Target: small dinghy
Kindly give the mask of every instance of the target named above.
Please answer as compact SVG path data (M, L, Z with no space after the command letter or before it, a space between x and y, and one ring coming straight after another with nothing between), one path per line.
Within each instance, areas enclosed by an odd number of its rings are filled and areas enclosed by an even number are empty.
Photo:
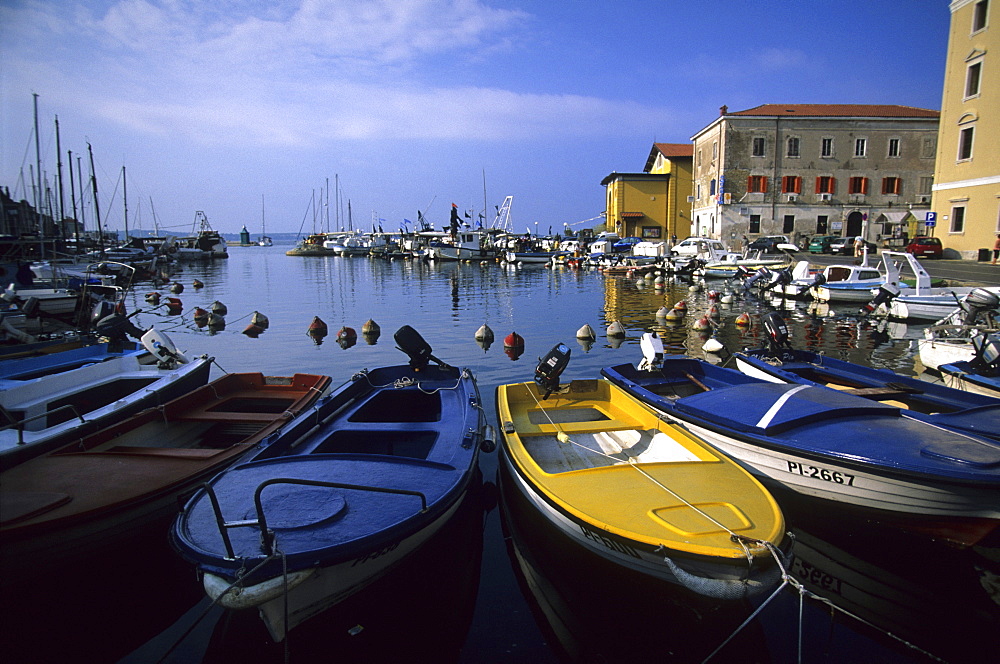
M6 570L39 570L45 565L73 564L82 554L99 554L125 545L146 528L162 531L177 512L179 498L219 472L311 404L330 386L329 376L300 374L290 377L266 377L258 373L226 375L160 407L150 408L118 423L0 473L0 556Z
M519 490L550 523L581 546L624 567L681 585L699 594L730 599L745 597L778 581L774 555L784 536L784 519L774 499L748 472L675 424L664 421L656 413L609 382L601 380L576 380L560 387L559 376L569 359L569 349L560 343L538 365L535 382L498 386L496 397L498 418L503 434L503 467Z
M887 369L877 369L830 357L810 351L792 349L788 341L788 329L780 314L772 311L761 319L769 343L765 347L739 352L734 355L737 368L745 374L770 382L819 385L901 408L902 415L960 431L1000 440L1000 400L969 391L898 374Z
M1000 335L995 334L979 334L971 338L974 354L973 359L940 365L938 369L947 385L971 397L978 396L990 399L999 404L1000 392Z
M431 355L431 348L412 327L402 326L394 336L397 346L411 358L409 364L361 371L259 448L207 484L187 503L171 531L171 541L182 557L196 565L208 596L229 609L257 608L274 640L283 640L287 631L374 581L427 541L457 511L478 471L478 452L494 448L471 370L450 367Z
M880 518L906 528L930 532L959 544L971 545L995 529L1000 521L1000 443L905 416L903 408L816 385L770 383L709 363L680 356L662 356L662 343L650 334L641 339L645 357L639 367L628 364L602 369L602 374L616 385L655 408L757 474L803 494L877 511Z

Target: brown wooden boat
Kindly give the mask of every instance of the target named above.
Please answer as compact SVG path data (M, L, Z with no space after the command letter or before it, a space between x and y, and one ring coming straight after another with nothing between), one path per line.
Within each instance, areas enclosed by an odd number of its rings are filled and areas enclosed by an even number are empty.
M308 407L330 388L331 378L323 375L297 374L291 377L266 377L259 373L230 373L160 407L148 409L118 424L106 428L0 473L0 583L6 584L23 570L38 569L45 564L57 564L123 544L143 529L160 528L163 532L187 495Z

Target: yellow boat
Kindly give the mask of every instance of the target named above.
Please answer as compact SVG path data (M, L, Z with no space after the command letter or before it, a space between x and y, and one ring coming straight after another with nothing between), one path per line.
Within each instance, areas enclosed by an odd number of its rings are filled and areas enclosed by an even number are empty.
M504 440L502 455L504 467L526 498L554 525L576 542L601 556L629 568L688 587L699 594L736 599L776 584L781 574L775 558L784 538L784 520L778 505L768 491L744 469L679 426L666 421L615 385L603 380L576 380L551 391L533 382L498 386L496 406Z

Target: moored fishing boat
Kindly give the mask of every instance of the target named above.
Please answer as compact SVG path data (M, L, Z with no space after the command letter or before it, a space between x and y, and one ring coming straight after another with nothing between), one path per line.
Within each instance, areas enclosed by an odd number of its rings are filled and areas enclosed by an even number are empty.
M575 380L561 387L558 378L568 359L569 350L560 344L538 365L535 382L498 386L496 398L498 419L503 433L502 460L516 487L552 525L581 546L620 565L683 586L701 594L732 599L752 594L774 580L773 550L782 543L784 522L775 500L749 473L681 428L659 418L655 412L605 380Z
M972 338L974 356L969 360L939 365L938 369L945 383L952 388L997 400L1000 396L1000 337L996 334L982 334Z
M762 321L768 342L768 346L739 352L734 355L737 368L745 374L771 382L819 385L899 407L902 415L956 430L1000 440L1000 400L940 384L898 374L886 369L876 369L805 350L793 349L788 342L788 329L779 313L771 312Z
M5 362L0 401L2 420L0 427L0 468L7 468L151 406L160 405L206 383L212 360L204 356L190 360L176 349L167 337L152 328L146 332L136 331L145 350L118 351L99 346L97 350L69 351L68 360L60 353Z
M289 377L266 377L260 374L228 374L159 407L151 408L0 473L0 568L26 570L65 563L83 554L94 554L122 545L152 523L162 528L177 512L178 498L225 467L310 405L329 387L330 377L302 374Z
M470 370L451 367L432 357L430 346L408 325L395 332L396 344L411 357L409 365L364 370L322 399L315 408L295 419L277 436L208 483L184 508L171 531L171 541L183 557L196 565L208 595L225 608L257 608L274 639L281 640L290 629L374 581L423 544L455 514L475 476L479 450L492 448L474 377Z
M919 527L963 545L973 544L995 529L1000 520L1000 444L991 439L966 434L904 416L900 408L814 385L770 383L709 363L678 356L663 357L659 340L643 335L645 358L639 369L629 363L604 369L601 374L758 474L800 493L878 511L879 516L905 527Z

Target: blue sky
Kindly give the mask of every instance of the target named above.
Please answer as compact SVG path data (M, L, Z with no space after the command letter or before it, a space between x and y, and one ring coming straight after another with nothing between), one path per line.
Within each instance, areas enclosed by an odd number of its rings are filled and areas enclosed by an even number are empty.
M286 2L165 0L129 0L100 2L4 0L0 3L0 184L22 196L35 160L31 94L38 93L43 172L53 181L57 165L54 119L58 115L66 183L69 179L66 150L82 157L87 176L87 142L93 146L102 216L111 228L123 228L121 168L126 167L130 228L153 229L150 199L162 230L186 233L200 209L220 232L260 231L263 196L268 232L312 231L311 198L339 178L344 214L350 199L354 227L368 228L374 213L388 230L423 209L434 224L445 225L451 203L479 212L484 206L484 173L489 210L513 194L512 218L516 231L557 229L597 216L605 206L601 178L613 171L641 171L653 142L684 142L715 118L722 104L735 111L766 103L889 103L939 109L949 20L948 0L842 0L832 3L782 0L620 0L615 2L455 0L303 0Z

